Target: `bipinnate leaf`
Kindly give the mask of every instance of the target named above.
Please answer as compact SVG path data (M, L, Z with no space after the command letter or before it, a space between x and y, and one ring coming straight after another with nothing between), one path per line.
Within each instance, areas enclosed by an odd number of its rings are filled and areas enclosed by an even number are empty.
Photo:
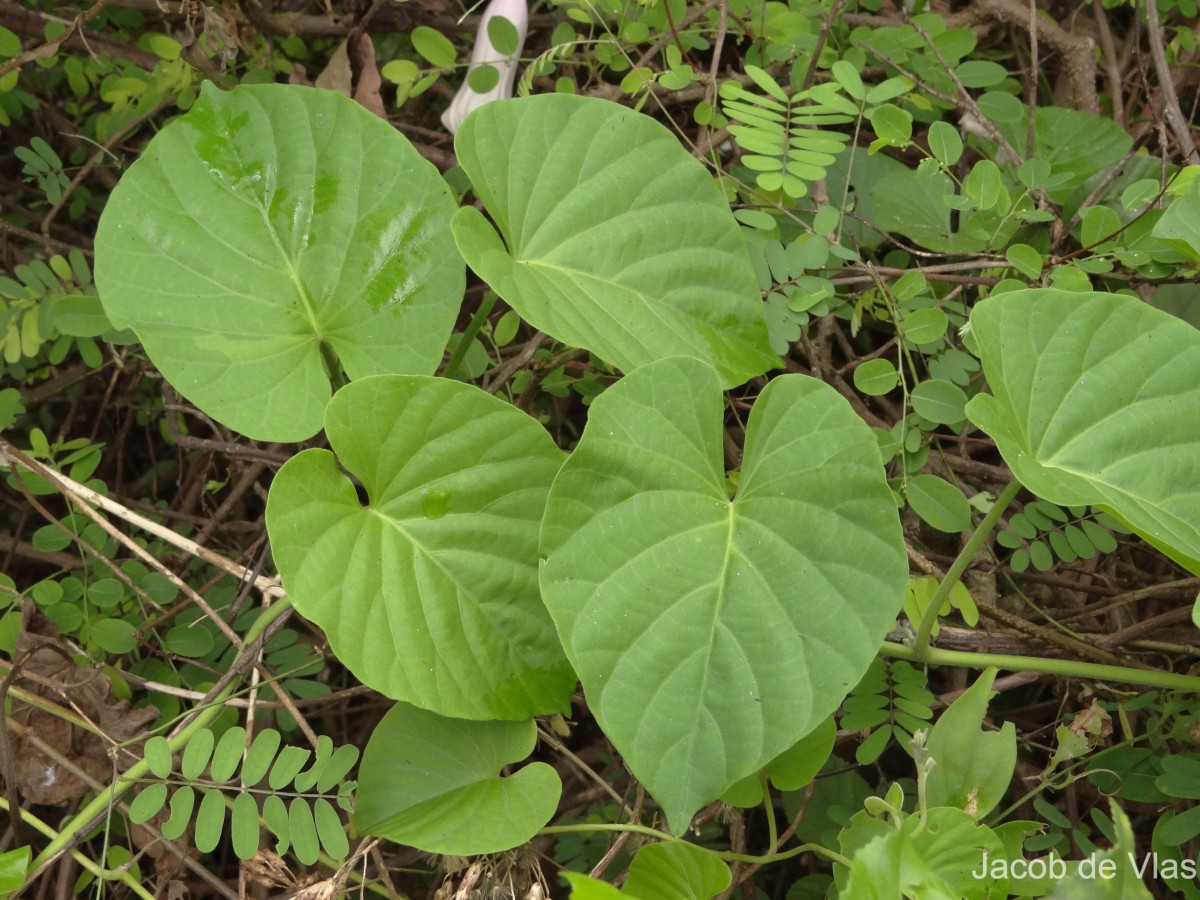
M1062 506L1091 504L1111 513L1153 545L1194 573L1200 573L1200 484L1195 460L1200 459L1200 330L1127 295L1036 289L1006 293L980 302L972 312L971 321L991 394L976 395L966 407L969 419L990 435L1020 482L1038 496Z
M927 743L928 754L937 762L927 780L927 799L930 806L953 806L959 809L969 808L976 819L981 819L997 806L1007 792L1016 764L1016 744L1015 725L1010 721L1004 722L999 731L983 729L996 670L990 667L942 713L930 731Z
M713 179L665 127L631 109L601 99L550 94L492 103L474 112L456 134L455 151L496 228L471 206L456 213L452 232L471 268L530 324L567 344L588 349L626 371L664 357L687 354L714 365L727 388L780 364L768 343L763 306L737 224Z
M381 376L350 383L333 398L326 413L326 431L333 451L306 450L289 460L276 475L268 500L267 523L277 568L298 611L323 628L340 660L364 683L388 695L446 715L477 719L517 719L566 710L576 681L539 594L536 569L538 530L550 484L563 458L546 431L528 415L468 384L422 376ZM359 479L369 500L364 506L345 472Z
M631 768L665 810L673 831L683 833L695 811L738 780L757 771L821 723L865 672L901 605L908 572L899 521L873 433L833 389L806 376L788 375L773 380L760 395L749 418L744 460L736 499L727 496L722 456L723 411L720 379L711 367L694 359L675 358L644 366L594 400L582 439L552 487L541 535L543 596L583 686L592 712Z
M350 378L389 373L432 374L440 360L461 301L465 273L448 228L455 204L441 176L394 127L344 96L294 85L243 85L225 93L207 82L192 109L157 134L113 191L97 229L95 281L106 313L117 327L133 328L155 365L180 393L221 423L256 439L298 442L317 433L331 389L327 364L335 357Z
M553 767L541 762L530 763L507 777L499 777L500 769L525 759L533 750L536 739L535 722L474 721L446 718L401 702L386 713L368 741L360 767L355 821L359 831L435 853L465 856L501 852L525 843L554 816L562 785Z

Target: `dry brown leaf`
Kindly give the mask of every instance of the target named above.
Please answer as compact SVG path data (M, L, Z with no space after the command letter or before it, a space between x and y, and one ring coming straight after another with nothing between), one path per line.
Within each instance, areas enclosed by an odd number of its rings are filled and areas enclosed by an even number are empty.
M74 663L55 626L28 599L22 609L22 628L16 639L14 659L24 660L15 682L24 690L70 709L99 727L107 740L55 715L14 699L10 719L24 726L33 735L56 751L97 782L107 783L114 775L114 760L108 750L116 744L134 740L160 715L156 707L134 708L128 701L115 699L110 681L99 671ZM32 740L13 733L11 740L15 783L19 793L29 802L60 806L92 789L86 781L37 748ZM117 769L124 770L141 756L128 747L116 759Z

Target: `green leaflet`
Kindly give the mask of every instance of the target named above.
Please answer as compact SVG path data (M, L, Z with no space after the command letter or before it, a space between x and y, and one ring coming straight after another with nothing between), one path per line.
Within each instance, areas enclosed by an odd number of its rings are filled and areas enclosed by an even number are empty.
M542 529L542 592L568 654L583 682L593 714L636 774L666 810L672 829L681 834L695 811L739 779L760 769L823 721L864 673L901 604L907 571L897 512L884 479L876 438L833 389L801 375L776 378L761 394L750 417L738 495L731 503L726 493L721 455L722 406L719 379L711 368L693 359L668 359L635 371L593 402L583 438L553 484Z
M360 831L434 853L466 856L501 852L526 842L555 815L562 787L556 771L545 763L533 762L508 777L499 777L501 768L525 759L533 750L536 739L535 722L470 721L443 717L402 702L390 709L375 729L365 750L359 774L359 790L355 821Z
M133 328L153 362L180 393L222 423L256 440L299 441L316 434L331 391L328 367L332 354L350 378L389 373L432 374L441 357L462 297L465 275L448 228L455 205L439 173L392 127L352 101L333 92L288 85L242 86L225 93L206 82L192 110L159 132L113 192L97 229L95 278L106 313L116 326Z
M1126 295L1035 289L1002 294L979 303L970 316L991 393L978 395L966 406L969 418L992 437L1019 481L1040 497L1062 506L1093 504L1115 515L1149 542L1193 572L1200 572L1200 484L1195 463L1200 456L1200 332L1182 321Z
M548 489L563 459L547 432L527 414L471 385L424 376L380 376L351 383L336 394L326 410L326 430L333 452L311 449L294 456L277 474L268 500L267 523L276 564L298 611L324 629L337 655L360 680L387 695L447 715L473 719L518 719L567 709L575 681L538 592L536 565L538 530ZM364 506L339 466L362 482L370 502Z
M455 151L497 229L472 207L461 208L453 220L454 237L471 267L530 324L569 345L586 348L626 371L667 356L689 355L713 364L726 387L737 385L779 364L768 343L763 308L735 219L710 176L665 127L631 110L599 99L555 94L490 104L472 113L455 136Z

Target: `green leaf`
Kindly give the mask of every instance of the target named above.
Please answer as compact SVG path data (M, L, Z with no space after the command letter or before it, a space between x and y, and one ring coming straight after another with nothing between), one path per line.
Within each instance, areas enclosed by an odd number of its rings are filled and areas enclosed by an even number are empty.
M847 95L858 101L862 101L866 94L865 88L858 71L852 64L845 60L838 60L831 66L831 73Z
M1172 201L1154 227L1151 234L1156 237L1191 260L1200 262L1200 178L1193 181L1187 192Z
M349 845L347 836L340 817L332 805L324 798L317 798L314 803L314 820L321 846L329 856L337 860L344 859L349 853Z
M0 854L0 892L9 892L17 890L24 882L31 858L31 847L23 846Z
M245 748L246 730L241 726L233 726L223 733L214 750L210 764L210 776L213 781L219 783L229 781L233 776L242 760L243 753Z
M955 74L966 88L981 88L994 86L1004 80L1008 76L1005 68L997 63L983 60L971 60L960 65L954 70Z
M899 374L895 366L889 359L876 358L859 364L855 369L853 375L854 384L857 389L868 395L875 396L886 394L896 387L899 382Z
M434 66L440 68L448 68L454 65L456 61L456 53L453 43L438 31L430 27L421 25L414 28L410 35L413 47L423 58Z
M1200 487L1193 462L1200 453L1200 331L1129 296L1041 289L1011 292L983 301L974 308L971 319L991 393L974 397L966 409L971 420L996 440L999 450L1021 483L1040 497L1063 506L1091 504L1110 513L1190 571L1200 574Z
M1055 883L1052 892L1047 895L1047 900L1151 900L1152 896L1137 869L1145 864L1145 857L1140 856L1129 819L1114 800L1110 802L1117 839L1112 849L1098 854L1092 861L1097 868L1092 870L1091 877L1084 873L1077 872ZM1104 861L1111 862L1112 868L1106 871L1113 873L1108 877L1096 877L1095 873Z
M64 295L59 294L51 296L42 308L48 324L63 334L82 337L98 337L113 329L113 325L108 318L98 297L81 294Z
M628 900L627 895L611 885L607 883L582 874L568 871L561 871L560 876L567 881L571 888L570 900Z
M304 748L293 746L285 746L276 758L268 776L268 783L273 791L281 791L290 786L293 780L307 762L312 752Z
M162 826L163 836L170 840L176 840L184 834L191 820L195 804L195 789L189 785L185 785L176 789L172 795L169 804L170 814L167 820Z
M905 146L910 142L912 134L912 116L901 108L889 103L884 103L870 112L868 117L879 140L889 145L899 147Z
M274 729L268 728L260 732L255 738L245 756L241 772L241 785L252 788L265 778L282 740L280 733Z
M194 828L196 849L203 853L212 852L220 842L224 826L225 808L221 792L213 789L201 789L202 798L195 819Z
M0 27L0 56L9 57L15 57L20 55L22 51L21 43L19 37L12 31L4 27Z
M133 328L161 373L187 398L222 423L254 439L298 442L317 433L331 390L327 366L342 367L350 378L387 373L431 374L439 363L462 298L465 276L448 227L455 204L441 175L388 123L335 92L290 85L251 85L223 93L206 81L193 108L157 134L111 194L96 235L96 283L107 314L116 326Z
M454 148L499 233L473 208L462 208L452 224L457 244L471 266L529 324L572 346L586 348L626 371L667 356L690 355L715 365L726 387L737 385L779 364L769 347L763 308L739 228L714 180L665 127L631 110L600 99L554 94L490 104L470 115L456 135Z
M504 56L511 56L517 53L520 45L521 39L516 26L507 18L501 15L495 15L488 19L487 26L488 39L498 53Z
M910 238L925 248L943 253L960 253L981 250L988 242L958 233L952 233L950 211L945 198L954 193L953 183L945 174L939 173L923 177L908 168L891 173L875 182L869 189L875 210L874 225L885 233L897 233Z
M808 734L765 766L765 770L776 788L783 791L794 791L809 784L830 756L836 739L837 727L832 715ZM763 803L762 783L757 772L741 780L722 796L722 800L729 804L748 808ZM736 792L736 799L730 799L731 792Z
M137 646L137 641L133 636L135 629L132 623L120 619L104 618L92 622L88 632L92 641L107 653L122 654L132 652Z
M291 843L291 833L288 810L281 798L275 794L269 794L263 799L262 814L263 820L277 840L276 852L281 855L286 853Z
M946 807L930 808L926 816L909 816L895 829L883 826L878 837L853 850L842 845L842 852L852 858L849 882L840 896L859 898L919 897L923 900L977 900L1008 894L1001 886L998 894L992 878L976 878L972 873L980 871L986 853L992 861L1004 859L1004 845L991 829L979 825L962 810Z
M668 898L683 900L709 900L726 889L731 884L731 874L728 866L710 851L691 844L670 842L649 844L639 850L630 866L628 879L622 889L622 894L642 900L662 900Z
M160 735L155 735L146 740L143 749L144 758L151 773L156 777L162 779L169 777L173 766L173 755L168 741Z
M935 307L926 307L906 313L902 316L900 327L905 338L912 344L919 345L931 343L941 338L945 333L948 327L948 318L943 311Z
M876 437L833 389L805 376L775 378L761 394L751 413L737 499L728 500L722 456L720 380L711 368L692 359L670 359L638 369L594 400L582 439L553 484L542 529L542 592L596 718L634 772L665 810L673 830L682 834L695 811L735 781L760 769L826 718L870 664L882 635L892 625L907 579L896 509L883 477Z
M1094 206L1088 208L1082 217L1081 226L1081 242L1084 247L1089 247L1114 237L1121 227L1120 219L1114 211L1106 206Z
M963 143L958 130L948 123L943 121L936 121L930 125L928 133L928 140L930 148L936 158L945 166L952 166L961 158L963 150Z
M358 830L433 853L467 855L502 852L526 842L554 816L562 785L552 766L537 761L504 778L498 775L502 768L527 758L536 743L535 722L470 721L442 717L401 702L388 711L368 740L360 769L355 820Z
M148 785L140 791L130 804L129 809L130 820L135 824L143 824L155 816L163 806L167 798L167 786L159 781Z
M311 808L307 800L298 797L292 799L288 807L288 822L293 852L299 861L305 865L312 865L316 863L320 854L319 841Z
M1037 250L1029 245L1021 243L1017 243L1009 246L1005 251L1006 259L1019 271L1031 280L1040 280L1043 266L1043 257Z
M357 381L340 390L326 409L326 430L333 452L309 449L292 458L275 477L267 507L267 523L276 563L297 610L323 628L340 660L363 682L392 697L457 717L521 719L536 714L567 711L575 680L540 598L537 581L537 532L549 486L563 458L546 431L525 413L471 385L428 377L388 376ZM360 480L370 501L365 507L339 466Z
M960 489L937 476L923 474L911 477L905 490L906 499L913 510L924 521L937 530L949 533L957 533L971 528L971 511L968 501Z
M964 392L955 385L947 381L932 379L917 384L910 393L910 401L915 412L931 422L950 425L962 422L965 418L965 407L968 398Z
M963 183L963 193L976 202L979 209L988 210L996 206L1002 196L1003 188L999 167L992 161L988 159L982 159L975 164Z
M260 829L257 804L253 795L240 790L234 799L230 819L231 840L235 854L239 860L253 859L259 848Z
M471 90L480 94L484 94L493 90L500 83L500 73L496 66L485 63L477 66L471 70L467 78L467 82Z
M212 632L198 624L193 626L176 626L171 628L164 637L164 641L171 652L178 655L196 659L206 656L213 648L215 644Z
M358 760L358 748L351 744L347 744L339 747L335 750L326 766L322 770L318 777L316 788L320 793L325 793L333 789L350 771Z
M930 806L948 805L963 809L971 805L975 819L981 819L998 805L1007 791L1016 765L1016 737L1013 722L1005 721L999 731L982 730L989 700L995 693L992 689L996 669L989 668L941 714L931 730L927 744L928 753L937 763L930 773L927 783L927 801Z

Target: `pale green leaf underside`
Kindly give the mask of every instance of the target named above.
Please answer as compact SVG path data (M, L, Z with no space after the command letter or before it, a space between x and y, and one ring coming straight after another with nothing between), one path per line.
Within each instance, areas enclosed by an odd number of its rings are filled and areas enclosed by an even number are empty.
M257 439L295 441L317 433L331 390L319 347L326 341L351 378L388 373L431 374L439 362L462 297L465 273L448 227L455 205L439 173L390 125L336 92L284 85L242 86L224 93L207 83L191 111L158 133L113 192L98 227L95 280L106 312L116 325L134 329L153 362L186 398L227 426Z
M1020 482L1040 497L1061 505L1094 504L1114 513L1148 541L1192 571L1200 574L1200 332L1185 322L1125 295L1034 289L1003 294L977 304L971 316L991 394L979 395L968 404L969 419L990 435Z
M524 760L532 751L536 740L535 722L468 721L443 717L399 702L383 718L367 743L359 773L355 818L358 830L432 853L466 856L501 852L526 842L555 815L562 784L552 767L543 763L531 763L508 777L499 777L502 767Z
M626 371L667 356L690 355L716 366L724 385L734 386L779 364L769 347L762 304L737 225L713 180L667 129L630 109L594 98L550 94L489 104L470 115L456 135L455 151L500 234L473 208L460 209L453 221L454 236L466 260L526 321L562 342L591 350Z
M727 500L722 462L722 401L718 375L705 363L676 357L636 370L593 402L583 438L552 487L542 531L542 592L595 716L637 776L666 810L672 829L682 833L693 813L737 780L763 767L827 717L865 671L901 604L907 569L897 510L887 487L875 437L833 389L803 375L777 377L761 394L751 414L738 497Z
M531 417L470 385L424 376L379 376L355 381L334 395L326 414L326 429L333 452L307 449L290 460L274 478L266 515L275 561L297 610L324 629L337 656L361 681L387 695L445 715L474 719L514 719L567 710L575 681L539 595L536 566L538 531L548 489L563 457L545 430ZM364 508L339 464L364 485L371 504Z

